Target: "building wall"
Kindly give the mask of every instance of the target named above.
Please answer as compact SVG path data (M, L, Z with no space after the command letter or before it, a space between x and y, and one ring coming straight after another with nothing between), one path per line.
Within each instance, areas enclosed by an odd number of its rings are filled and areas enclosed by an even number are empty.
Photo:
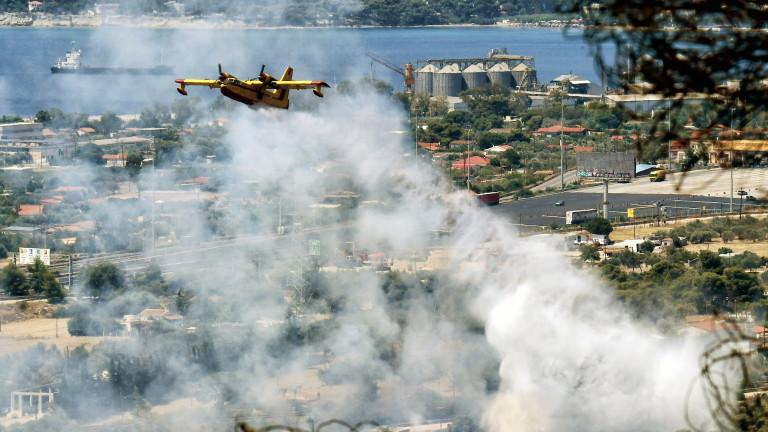
M0 124L0 139L5 140L43 140L44 138L42 133L43 129L43 125L39 123L25 122L20 122L18 123Z

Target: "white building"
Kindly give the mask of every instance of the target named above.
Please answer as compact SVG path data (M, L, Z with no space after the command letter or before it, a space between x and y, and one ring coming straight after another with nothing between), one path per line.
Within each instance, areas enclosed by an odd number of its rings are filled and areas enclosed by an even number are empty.
M43 126L41 123L29 122L18 122L14 123L0 124L0 140L5 140L12 141L16 140L21 141L29 141L42 140L44 139L43 132Z
M177 1L166 1L165 5L171 15L178 16L180 17L185 15L185 4Z
M43 10L44 8L44 2L42 1L35 0L31 0L29 1L28 2L28 10L30 13L33 12L39 12Z
M96 3L94 6L95 13L100 16L105 17L118 15L119 11L119 3Z

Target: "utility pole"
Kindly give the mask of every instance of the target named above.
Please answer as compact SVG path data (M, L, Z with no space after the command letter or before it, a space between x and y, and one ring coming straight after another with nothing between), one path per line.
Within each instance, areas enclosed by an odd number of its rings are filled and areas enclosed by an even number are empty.
M72 267L73 263L72 256L70 253L68 256L68 279L67 277L68 289L71 295L72 292Z
M418 142L418 133L419 129L418 118L418 111L414 109L415 126L414 139L415 143L414 144L415 146L414 151L415 151L414 155L417 159L418 157L418 151L419 147Z
M730 170L730 199L729 212L733 214L734 208L733 209L734 199L734 179L733 175L734 165L734 154L733 150L734 132L733 126L734 120L733 121L734 112L734 108L731 108L730 135L730 150L729 154Z
M465 173L466 177L466 187L469 192L470 188L470 168L469 164L470 144L472 129L469 125L466 130L467 132L466 154L464 162Z
M565 186L564 177L564 140L563 142L564 134L563 130L564 126L564 104L565 92L561 96L561 112L560 135L560 151L561 155L560 162L560 167L561 175L560 173L561 185L561 190L564 190Z
M151 143L152 145L152 194L151 213L152 247L153 252L156 245L155 218L155 200L156 178L156 164L155 166L156 152L155 139L153 135Z
M668 132L670 135L668 138L668 169L671 173L672 169L671 145L672 122L671 121L671 101L670 99L668 106Z

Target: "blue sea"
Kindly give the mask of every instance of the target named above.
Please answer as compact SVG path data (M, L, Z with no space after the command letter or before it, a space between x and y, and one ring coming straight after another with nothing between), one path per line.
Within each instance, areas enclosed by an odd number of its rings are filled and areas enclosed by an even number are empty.
M133 29L102 27L98 28L0 28L0 114L30 115L42 109L57 107L64 110L95 114L110 111L121 114L136 112L153 103L168 104L179 98L173 80L178 77L215 78L219 62L226 70L242 78L249 78L257 75L262 64L266 64L268 72L278 76L286 65L293 65L295 79L322 79L332 84L373 74L375 78L390 81L396 89L402 89L402 77L377 64L372 65L365 53L371 52L398 65L431 58L484 57L491 48L506 47L511 54L534 56L539 80L547 81L560 74L572 72L601 83L589 48L576 32L551 29L517 29L490 27L470 28L346 29L283 29L257 30L225 29L205 30ZM96 66L147 66L166 64L174 68L174 75L154 76L65 75L50 73L50 66L67 51L73 41L83 50L83 63ZM195 89L199 95L206 89Z

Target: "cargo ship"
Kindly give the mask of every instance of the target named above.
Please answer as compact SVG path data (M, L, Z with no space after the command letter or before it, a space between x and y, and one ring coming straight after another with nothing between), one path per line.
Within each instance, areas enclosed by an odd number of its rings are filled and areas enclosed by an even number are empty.
M72 47L66 52L64 58L59 58L55 64L51 66L51 73L97 74L125 74L130 75L151 74L168 75L173 73L172 67L162 65L151 67L115 67L93 66L86 65L81 62L81 50L73 43Z

